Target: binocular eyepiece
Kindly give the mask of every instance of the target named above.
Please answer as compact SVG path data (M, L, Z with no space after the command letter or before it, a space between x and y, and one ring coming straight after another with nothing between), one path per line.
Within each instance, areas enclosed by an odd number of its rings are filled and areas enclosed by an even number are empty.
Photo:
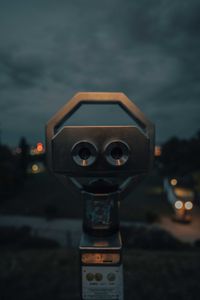
M122 166L128 161L130 153L130 149L127 143L124 142L120 140L116 140L107 144L104 152L106 160L110 165L118 167Z
M100 152L95 144L91 142L86 140L82 140L74 144L73 148L72 146L71 154L74 161L77 165L83 167L87 167L92 165L97 161L98 157L101 153ZM105 160L109 165L119 167L123 165L128 161L130 152L130 148L129 148L128 144L120 140L115 140L108 143L107 143L102 152L104 152L102 154Z
M75 163L79 166L86 167L90 166L96 161L98 154L98 150L94 143L88 142L90 141L82 140L84 141L80 141L74 144L71 151L72 157Z

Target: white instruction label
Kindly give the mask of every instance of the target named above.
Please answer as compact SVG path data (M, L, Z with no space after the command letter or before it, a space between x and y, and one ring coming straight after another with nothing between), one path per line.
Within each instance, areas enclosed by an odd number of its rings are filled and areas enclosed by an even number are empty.
M118 266L82 266L82 298L85 300L123 300L123 276L122 265Z

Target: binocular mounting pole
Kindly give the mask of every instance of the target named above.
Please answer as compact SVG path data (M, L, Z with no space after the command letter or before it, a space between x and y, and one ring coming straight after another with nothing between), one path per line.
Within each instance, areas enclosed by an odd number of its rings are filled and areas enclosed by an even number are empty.
M81 299L86 300L92 299L99 300L109 300L114 299L123 300L123 285L122 250L121 236L119 230L119 192L107 192L101 193L97 191L96 193L83 191L82 194L84 204L84 208L83 231L79 247L81 272Z

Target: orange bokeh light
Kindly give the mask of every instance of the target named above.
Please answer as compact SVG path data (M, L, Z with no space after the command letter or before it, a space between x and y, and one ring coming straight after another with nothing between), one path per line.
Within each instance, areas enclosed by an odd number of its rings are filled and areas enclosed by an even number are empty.
M162 151L161 146L155 146L154 153L155 156L158 157L162 155Z
M44 147L42 143L37 143L37 147L36 147L38 152L40 153L44 151Z
M83 263L88 264L114 264L119 263L120 259L120 257L119 253L83 253L81 259Z

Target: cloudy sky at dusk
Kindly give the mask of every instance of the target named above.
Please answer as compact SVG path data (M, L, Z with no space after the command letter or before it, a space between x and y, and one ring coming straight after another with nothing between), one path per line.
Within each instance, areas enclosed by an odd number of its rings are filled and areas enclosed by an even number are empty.
M181 1L117 0L96 1L88 0L60 0L56 1L46 0L27 0L7 1L0 0L0 125L2 132L2 141L11 145L16 145L21 136L26 136L30 143L34 143L38 140L44 140L44 126L48 119L69 99L78 91L121 91L134 101L155 124L157 131L157 142L162 142L175 135L185 139L195 134L200 127L200 29L200 0Z

